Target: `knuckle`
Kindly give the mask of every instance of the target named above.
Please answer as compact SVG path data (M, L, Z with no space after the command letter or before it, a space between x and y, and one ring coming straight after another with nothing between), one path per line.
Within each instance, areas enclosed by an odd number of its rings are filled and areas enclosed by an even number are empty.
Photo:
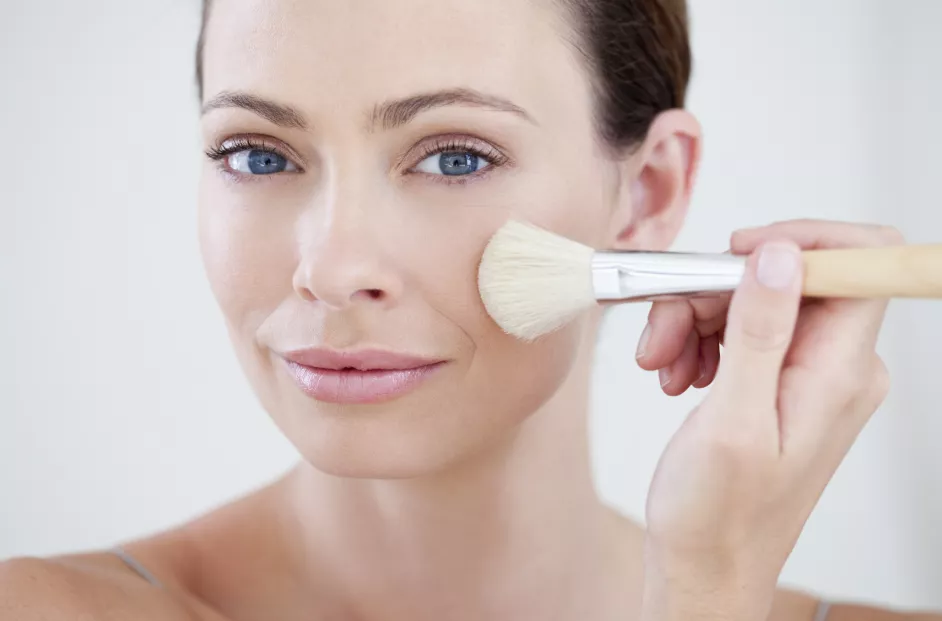
M649 321L667 316L671 316L677 313L677 310L680 305L680 302L676 300L655 300L651 306L648 317Z
M786 223L790 230L800 233L811 234L812 236L819 235L825 235L832 231L839 223L835 221L819 218L802 217L790 220Z
M867 391L867 374L864 372L856 372L853 370L849 369L838 373L832 381L832 384L839 394L848 396L850 399Z
M742 345L751 350L762 352L778 351L788 346L791 334L791 324L769 313L759 311L750 314L742 320L739 336Z
M847 411L854 412L859 410L869 414L876 410L885 400L890 390L890 375L883 361L877 357L873 365L863 368L857 373L843 373L831 380L830 385Z
M833 402L837 407L838 411L846 413L854 410L856 406L862 399L867 390L866 374L840 370L830 375L827 379L826 385L833 396Z
M670 300L655 300L651 305L648 315L648 323L652 324L657 320L669 313L671 308L671 305L677 303Z
M818 227L822 224L822 220L818 219L811 218L805 217L800 218L796 218L786 222L794 226L805 228L812 227Z

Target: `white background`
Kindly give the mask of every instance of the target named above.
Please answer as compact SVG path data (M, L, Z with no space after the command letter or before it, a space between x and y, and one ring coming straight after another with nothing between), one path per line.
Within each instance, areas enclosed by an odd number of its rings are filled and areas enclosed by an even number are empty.
M196 0L135 1L119 0L3 0L0 22L0 232L3 252L0 264L0 558L100 547L176 524L274 477L295 460L293 451L260 410L236 366L202 273L195 238L195 188L199 153L191 63L198 13ZM938 177L942 139L942 2L933 0L692 0L696 70L690 106L706 125L706 157L689 224L676 248L724 251L731 229L786 218L808 216L895 223L914 241L942 241ZM785 571L785 581L830 595L898 605L942 607L942 458L933 450L942 436L938 353L942 343L939 302L895 302L881 346L895 379L895 389L831 484ZM672 400L659 395L656 378L639 372L630 360L647 307L630 307L615 313L602 338L594 420L599 488L607 498L634 516L641 515L647 485L660 449L698 395Z

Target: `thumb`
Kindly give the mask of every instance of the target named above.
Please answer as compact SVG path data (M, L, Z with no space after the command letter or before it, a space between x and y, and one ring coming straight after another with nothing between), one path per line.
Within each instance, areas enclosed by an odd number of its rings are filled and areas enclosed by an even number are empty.
M748 259L745 277L731 299L724 340L725 349L714 387L714 394L718 392L727 412L735 416L735 411L749 417L758 407L764 410L776 408L781 369L793 337L801 299L803 266L800 248L792 242L778 241L765 244Z

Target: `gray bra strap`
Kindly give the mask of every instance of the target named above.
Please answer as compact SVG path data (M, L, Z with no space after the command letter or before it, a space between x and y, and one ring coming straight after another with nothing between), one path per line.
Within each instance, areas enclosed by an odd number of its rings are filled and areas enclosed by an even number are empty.
M829 615L831 607L831 603L823 600L819 602L815 616L814 621L825 621Z
M132 556L120 547L115 547L110 551L123 561L125 565L150 584L156 587L162 587L161 582L148 570Z

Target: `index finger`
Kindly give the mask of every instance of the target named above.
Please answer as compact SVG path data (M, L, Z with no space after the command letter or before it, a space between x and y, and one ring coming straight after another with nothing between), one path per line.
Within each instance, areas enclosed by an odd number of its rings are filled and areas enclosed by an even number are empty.
M766 241L787 239L797 244L804 250L809 250L854 247L872 247L898 244L903 242L902 236L895 228L887 226L822 220L801 219L781 222L767 226L737 231L731 236L731 249L734 254L749 254Z
M775 223L768 226L738 231L732 235L731 248L735 254L751 253L755 247L770 240L787 239L796 243L804 250L818 250L855 247L876 247L901 244L905 240L896 228L880 225L806 219ZM887 300L849 299L835 299L816 300L821 307L819 311L814 313L814 325L832 340L832 352L854 357L862 350L872 350L876 344L887 306Z

